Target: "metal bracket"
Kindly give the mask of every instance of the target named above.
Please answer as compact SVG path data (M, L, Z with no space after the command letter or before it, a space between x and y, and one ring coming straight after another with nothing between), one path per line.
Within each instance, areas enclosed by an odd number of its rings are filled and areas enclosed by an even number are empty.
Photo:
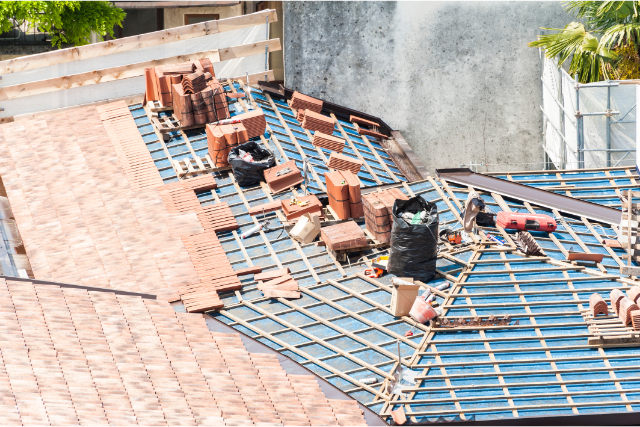
M583 117L583 116L579 110L575 112L575 116L576 118L580 118Z
M605 109L605 116L608 117L612 117L613 115L612 111L611 109L607 109L606 111Z

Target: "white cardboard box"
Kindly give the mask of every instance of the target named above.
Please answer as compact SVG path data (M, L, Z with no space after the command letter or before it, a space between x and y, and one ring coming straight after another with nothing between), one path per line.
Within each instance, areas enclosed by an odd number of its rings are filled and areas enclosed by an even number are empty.
M311 215L307 213L300 217L300 218L290 232L290 236L294 239L302 243L311 243L320 232L321 228L319 216L315 215Z

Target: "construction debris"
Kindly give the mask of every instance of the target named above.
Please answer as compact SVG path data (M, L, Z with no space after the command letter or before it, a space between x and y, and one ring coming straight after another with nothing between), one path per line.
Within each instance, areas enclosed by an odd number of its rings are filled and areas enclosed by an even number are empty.
M520 231L515 234L514 242L520 251L526 255L531 256L545 256L545 253L530 233L526 231Z
M511 322L511 316L508 314L501 318L491 315L486 319L482 319L478 316L470 320L465 320L464 318L460 318L451 320L445 317L436 319L432 326L434 328L469 328L480 327L503 326L509 326ZM515 320L513 326L519 325L519 320Z
M258 283L257 288L262 291L265 297L272 298L300 298L301 296L299 289L298 284L290 274L288 269L283 269L281 270L276 270L269 273L262 273L254 276L254 278Z

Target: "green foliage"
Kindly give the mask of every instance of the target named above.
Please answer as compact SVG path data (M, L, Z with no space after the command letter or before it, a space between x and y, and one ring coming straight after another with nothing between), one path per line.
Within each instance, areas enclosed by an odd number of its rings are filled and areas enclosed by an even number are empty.
M563 29L543 29L557 32L539 36L537 41L529 43L529 46L543 48L548 58L557 58L560 67L570 58L569 74L578 74L580 83L593 82L605 79L620 79L629 74L632 60L627 48L634 50L637 54L640 50L640 1L568 1L563 3L567 11L574 14L581 22L572 22Z
M108 1L0 1L0 33L9 31L13 25L12 19L19 23L28 22L32 26L52 35L52 45L60 48L64 44L70 44L76 46L90 43L91 33L95 32L102 41L105 35L113 36L113 28L116 24L121 27L125 16L125 12Z

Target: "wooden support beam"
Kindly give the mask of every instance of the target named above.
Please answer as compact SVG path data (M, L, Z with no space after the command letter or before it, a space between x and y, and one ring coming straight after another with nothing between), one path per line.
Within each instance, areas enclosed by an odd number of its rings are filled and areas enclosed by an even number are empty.
M89 59L122 52L180 41L257 25L265 24L267 16L270 23L277 22L277 14L275 10L270 9L251 14L218 20L199 23L115 40L32 55L25 56L0 62L0 75L2 75L54 65L80 60ZM264 43L261 47L264 51Z
M13 99L51 92L130 78L143 76L146 68L169 64L196 60L207 57L214 63L257 54L264 52L265 44L269 47L270 52L281 50L280 39L272 39L267 41L231 47L218 50L210 50L192 54L175 56L167 58L147 61L67 76L59 77L0 88L0 100ZM142 85L139 91L144 92L144 88Z

